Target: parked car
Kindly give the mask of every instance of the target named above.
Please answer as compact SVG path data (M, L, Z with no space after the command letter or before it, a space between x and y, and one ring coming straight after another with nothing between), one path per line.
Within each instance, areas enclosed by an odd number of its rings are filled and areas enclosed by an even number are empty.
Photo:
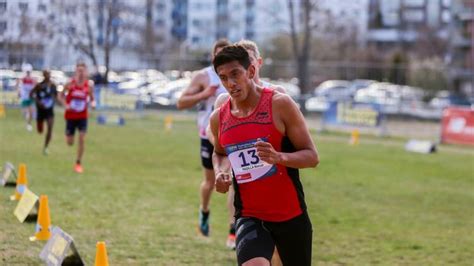
M143 90L149 83L144 79L139 78L137 79L132 80L125 82L123 82L119 83L115 92L119 94L126 94L139 95Z
M317 86L313 92L313 97L306 100L305 104L306 110L311 111L322 112L328 109L330 102L339 101L347 101L352 100L352 96L351 82L343 80L329 80L324 82Z
M0 83L2 90L6 90L4 91L11 90L15 90L16 80L16 74L14 71L7 69L0 69Z
M353 98L357 102L374 104L378 104L382 108L382 112L388 114L394 114L399 113L400 109L401 101L401 93L398 85L393 84L385 82L378 82L372 84L366 88L358 90Z
M172 81L167 83L163 88L163 89L156 92L151 95L152 101L152 103L155 103L160 105L165 106L175 105L186 87L190 84L191 80L192 79L177 79L179 80Z
M443 90L444 91L439 91L434 98L430 100L429 104L432 108L439 109L443 109L447 107L455 105L466 106L470 106L471 104L467 97L462 97L464 96L449 91Z
M372 84L373 84L378 82L374 80L362 79L356 79L352 81L351 84L350 88L352 96L355 96L355 93L360 89L366 88Z
M282 86L286 91L288 95L294 99L297 99L301 94L301 90L298 85L294 84L295 83L279 80L271 80L267 82L269 82L276 85Z
M328 80L323 82L314 89L313 94L313 95L317 96L320 95L324 95L328 94L329 91L334 90L338 91L339 92L346 90L351 87L351 82L344 80Z

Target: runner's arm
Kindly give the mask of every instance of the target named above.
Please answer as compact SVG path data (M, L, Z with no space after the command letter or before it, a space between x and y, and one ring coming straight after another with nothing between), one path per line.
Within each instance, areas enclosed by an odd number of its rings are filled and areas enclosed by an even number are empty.
M229 97L230 97L228 93L221 93L217 98L214 104L214 110L215 110L221 107L226 101ZM213 146L215 146L214 141L215 141L210 127L210 125L209 123L206 129L206 135Z
M60 94L59 94L57 89L58 87L58 85L52 82L53 90L54 98L56 102L62 104L62 102L60 100Z
M256 144L259 157L266 162L273 164L279 164L293 168L305 168L318 166L319 161L319 157L315 146L311 138L309 130L306 125L305 119L294 101L287 94L275 94L273 100L273 107L274 113L284 124L286 136L287 136L293 145L296 151L294 152L277 152L270 143L261 141Z
M215 183L215 187L217 192L226 193L232 183L232 178L230 161L229 161L224 149L220 144L218 140L219 116L219 109L215 109L210 118L210 123L212 135L214 140L216 140L214 144L214 150L212 158L215 174L216 179Z
M69 109L69 107L66 102L65 95L69 89L70 83L66 83L63 88L63 89L58 95L58 99L61 104L65 109Z
M32 90L30 92L29 97L34 100L37 105L42 106L42 104L38 98L37 96L36 98L36 92L39 88L39 84L36 84Z
M209 79L206 72L200 70L192 79L190 84L184 91L180 98L178 99L177 104L177 108L181 110L184 109L190 108L194 106L201 101L208 98L215 93L215 88L212 92L212 88L208 88Z

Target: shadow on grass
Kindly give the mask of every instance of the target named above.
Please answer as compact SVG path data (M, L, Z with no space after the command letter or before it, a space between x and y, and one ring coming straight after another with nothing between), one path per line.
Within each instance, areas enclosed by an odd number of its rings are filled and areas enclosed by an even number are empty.
M74 255L70 255L65 258L62 263L62 266L84 266L84 264L81 259L77 257L77 256L73 254Z
M24 222L29 223L33 223L37 222L38 214L29 214L26 218Z
M7 181L5 184L5 187L16 187L16 182L11 181Z

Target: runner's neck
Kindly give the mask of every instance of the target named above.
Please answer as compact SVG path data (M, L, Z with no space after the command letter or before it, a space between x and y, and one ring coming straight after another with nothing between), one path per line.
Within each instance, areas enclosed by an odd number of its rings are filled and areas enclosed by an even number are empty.
M263 90L262 90L259 85L258 87L254 82L249 89L248 94L245 100L239 102L235 101L232 101L232 97L231 99L232 105L233 107L231 111L234 116L239 117L245 117L253 113L253 112L257 107L260 101L260 98Z

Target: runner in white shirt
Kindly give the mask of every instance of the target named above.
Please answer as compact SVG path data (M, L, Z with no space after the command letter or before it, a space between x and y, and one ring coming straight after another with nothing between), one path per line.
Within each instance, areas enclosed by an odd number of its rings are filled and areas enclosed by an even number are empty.
M209 219L210 209L209 207L211 195L214 189L215 177L212 162L213 145L209 142L206 131L216 98L220 94L226 92L212 66L210 66L197 72L192 79L190 84L185 90L177 103L177 108L181 110L191 108L197 105L198 113L198 126L201 145L200 155L204 174L204 178L200 186L200 196L199 227L199 232L204 236L209 236ZM214 45L212 51L212 58L224 47L231 43L226 40L218 40Z
M27 123L26 128L28 131L32 131L32 124L31 126L34 111L33 106L34 102L30 95L31 92L37 83L31 75L32 70L32 66L30 64L26 64L22 66L22 70L27 74L22 78L17 80L16 86L18 91L18 95L20 99L21 106Z

